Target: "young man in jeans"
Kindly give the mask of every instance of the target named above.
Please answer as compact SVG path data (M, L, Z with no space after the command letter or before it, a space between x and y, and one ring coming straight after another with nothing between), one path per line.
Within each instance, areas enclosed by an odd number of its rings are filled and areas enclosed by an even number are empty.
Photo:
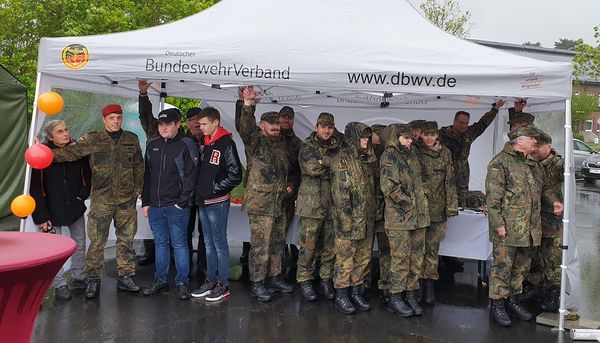
M189 213L195 185L199 159L198 148L191 138L185 136L181 128L181 115L179 110L172 108L160 112L158 118L158 129L160 137L155 138L147 143L145 158L146 164L142 197L144 216L148 218L154 236L156 265L155 280L153 284L142 291L143 295L150 296L169 290L168 275L170 261L169 243L173 248L177 273L175 280L181 300L189 299L190 295L189 286L189 254L187 236L187 229L189 218Z
M229 252L227 238L227 223L232 189L239 185L242 179L242 170L235 143L230 132L220 126L220 115L216 108L208 107L201 110L199 116L200 126L204 136L201 142L200 165L196 187L196 200L199 210L199 216L203 230L207 261L207 277L204 284L197 290L192 293L192 297L204 297L208 301L217 301L230 296L228 284L229 258Z

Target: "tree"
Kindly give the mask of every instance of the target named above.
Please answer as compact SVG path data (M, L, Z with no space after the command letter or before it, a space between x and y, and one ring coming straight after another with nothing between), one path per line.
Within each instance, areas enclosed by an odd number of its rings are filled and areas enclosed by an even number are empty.
M557 49L570 50L575 51L576 47L583 42L581 39L577 40L575 40L564 38L560 38L559 41L554 42L554 48Z
M537 47L542 47L541 42L538 42L540 41L534 43L527 41L528 42L524 42L522 45L526 46Z
M573 69L575 78L580 81L584 78L600 78L600 26L594 27L595 46L584 44L582 40L576 48L577 53L573 61L574 63Z
M460 8L457 0L443 0L441 4L436 1L438 0L427 0L419 6L420 7L427 19L443 30L451 34L461 38L467 38L473 25L469 21L471 17L471 13L467 11L463 13Z
M571 102L572 128L574 132L579 132L583 127L585 121L591 119L591 114L595 112L598 108L597 97L593 94L587 94L575 93L572 95Z
M28 86L30 105L34 99L39 41L43 37L77 36L126 31L159 25L194 14L218 2L218 0L146 0L142 2L133 0L49 0L41 1L19 0L0 0L0 64L3 65Z

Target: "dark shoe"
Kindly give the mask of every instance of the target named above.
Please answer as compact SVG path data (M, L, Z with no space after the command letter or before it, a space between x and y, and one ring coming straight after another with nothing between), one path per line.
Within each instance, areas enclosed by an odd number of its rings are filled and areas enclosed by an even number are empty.
M508 306L507 307L509 311L515 315L520 319L526 321L532 320L533 319L533 315L523 307L520 303L519 299L514 295L513 295L509 298L508 302Z
M312 286L312 281L301 282L300 287L301 293L304 300L309 302L317 300L317 296Z
M251 293L255 296L257 300L262 302L266 302L271 300L271 296L265 286L264 281L259 281L261 282L253 282L251 286Z
M85 280L79 279L72 279L70 283L71 288L76 289L85 289L87 286L87 282L86 284Z
M152 284L148 287L147 287L142 290L142 294L145 296L150 296L158 294L169 290L169 286L168 283L161 280L156 279L153 284Z
M87 299L93 299L97 297L100 289L101 281L100 279L93 279L89 278L85 280L87 285L85 295Z
M195 298L199 298L204 297L210 294L211 291L216 287L217 283L212 281L207 278L206 277L204 284L200 286L200 288L191 293L191 296Z
M390 293L388 289L383 289L382 288L381 293L382 291L380 301L382 305L388 305L390 300Z
M190 290L187 284L179 284L177 286L179 298L181 300L188 300L190 297Z
M413 309L403 300L403 293L393 293L389 295L388 309L402 317L411 317L414 313Z
M539 286L534 285L529 282L526 281L523 286L523 291L519 296L519 301L524 302L532 300L541 300L543 296L543 291L541 287Z
M543 302L541 305L542 310L546 312L548 312L557 313L559 309L560 305L560 293L559 289L554 288L549 290L546 294Z
M414 313L414 315L419 316L423 315L423 310L420 306L417 300L417 290L412 290L410 291L406 291L406 301L408 304L412 309Z
M332 279L322 279L320 283L320 290L321 292L327 300L333 300L335 297L335 291L333 287L333 284Z
M336 293L335 302L336 308L341 312L348 315L354 314L356 311L356 309L352 304L348 296L348 288L338 288L340 289L336 289Z
M131 292L137 292L141 289L140 288L135 282L131 276L126 275L126 276L119 277L117 283L117 289L119 290Z
M155 255L153 254L144 254L138 261L138 265L142 266L146 265L150 265L155 263Z
M357 308L363 311L367 311L371 309L370 308L369 302L364 299L361 293L361 291L362 287L351 287L350 290L350 295L349 297L353 305Z
M425 304L432 305L435 303L435 295L434 282L436 282L432 279L424 279L424 283L423 281L424 287L424 300Z
M512 325L510 318L506 312L505 305L505 300L503 299L498 300L490 299L491 303L490 304L490 312L489 316L490 320L495 322L499 325L503 327L508 327Z
M273 289L276 292L285 293L289 293L293 292L294 288L292 285L286 283L280 275L276 276L269 279L269 287Z
M55 299L62 300L70 300L71 298L71 294L67 286L62 286L55 288Z
M217 284L210 293L211 294L207 295L205 299L208 301L213 302L221 300L229 296L230 295L230 291L228 286L223 284L219 281Z

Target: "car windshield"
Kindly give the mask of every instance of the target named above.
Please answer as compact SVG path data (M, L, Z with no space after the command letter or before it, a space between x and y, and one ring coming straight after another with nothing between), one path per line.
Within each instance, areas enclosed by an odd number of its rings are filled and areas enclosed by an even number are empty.
M586 144L580 141L574 141L574 146L575 150L578 150L588 152L593 152L595 151Z

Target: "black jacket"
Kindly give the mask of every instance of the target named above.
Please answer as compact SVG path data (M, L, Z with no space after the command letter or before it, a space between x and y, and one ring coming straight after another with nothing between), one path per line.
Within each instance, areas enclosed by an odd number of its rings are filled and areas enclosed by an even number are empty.
M211 142L210 137L205 136L201 146L201 159L200 168L196 185L196 202L200 205L205 205L222 202L229 200L231 190L241 183L242 177L242 169L235 143L231 137L231 133L220 127Z
M166 140L160 137L151 140L147 143L145 157L145 166L144 185L142 195L142 206L148 206L163 207L177 204L180 208L184 208L192 204L192 200L196 178L199 157L197 145L180 130L174 138Z
M48 167L42 170L36 169L32 169L30 188L30 195L35 199L36 203L35 209L32 215L33 220L36 225L43 223L50 220L53 226L67 226L73 223L85 213L86 207L83 201L89 197L91 189L91 170L87 158L83 158L73 162L54 162ZM58 148L53 142L43 143L51 148Z

